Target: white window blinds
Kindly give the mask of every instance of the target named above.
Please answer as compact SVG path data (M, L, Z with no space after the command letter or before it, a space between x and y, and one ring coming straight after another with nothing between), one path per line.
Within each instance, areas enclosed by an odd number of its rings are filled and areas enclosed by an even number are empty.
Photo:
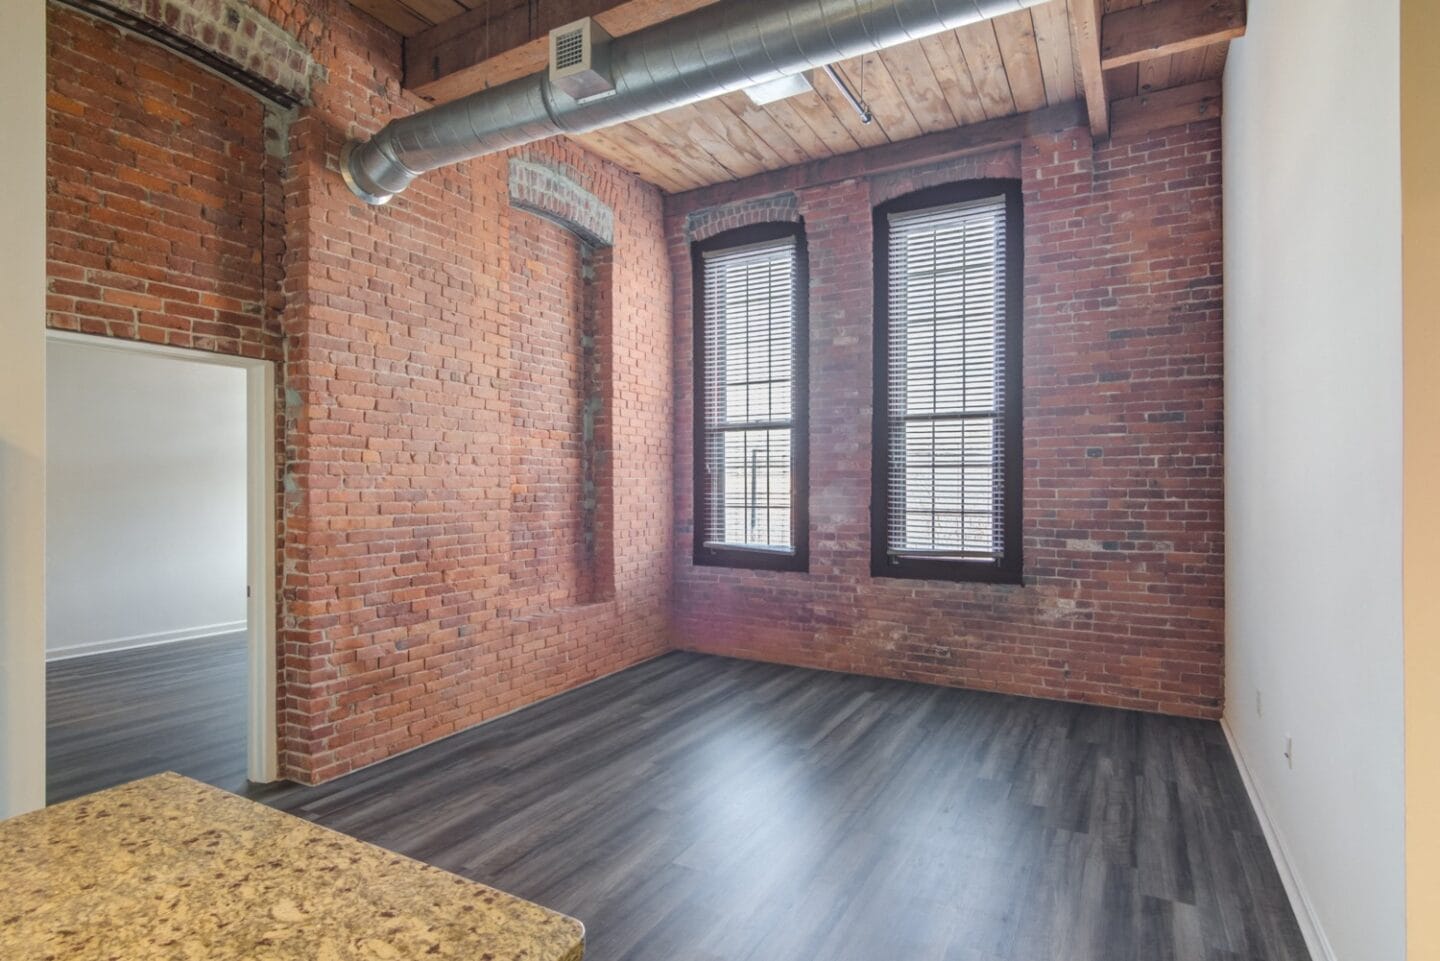
M1006 198L1002 196L893 214L888 219L888 407L887 548L889 555L1000 561L1004 542L1004 449L1006 289Z
M706 546L737 547L783 552L794 551L792 463L794 421L796 272L796 239L788 238L703 254L703 400L701 441L704 445L703 503L697 507L698 534Z

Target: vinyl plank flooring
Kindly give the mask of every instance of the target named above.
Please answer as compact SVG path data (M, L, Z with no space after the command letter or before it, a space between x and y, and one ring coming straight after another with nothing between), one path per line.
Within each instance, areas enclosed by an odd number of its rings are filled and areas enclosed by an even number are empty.
M1211 961L1307 961L1302 939L1217 724L680 653L674 653L319 788L255 787L247 793L279 808L569 913L587 923L589 961L688 958L697 961L871 961L882 956L927 961Z
M56 801L163 770L175 770L556 908L587 922L590 961L686 958L698 961L789 961L823 956L838 961L899 957L920 961L1210 961L1306 961L1302 938L1217 724L675 653L319 788L244 784L244 636L236 634L203 642L57 662L49 670L50 800Z
M245 632L238 632L194 641L61 660L47 664L47 802L55 803L156 773L172 771L236 792L246 787L246 719L247 675Z

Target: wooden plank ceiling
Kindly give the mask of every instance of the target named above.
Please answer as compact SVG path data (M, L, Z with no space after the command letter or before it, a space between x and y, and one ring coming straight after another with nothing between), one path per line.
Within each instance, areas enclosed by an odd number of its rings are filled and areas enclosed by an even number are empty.
M1129 123L1157 91L1169 91L1161 101L1170 115L1213 110L1230 39L1244 32L1244 0L1051 0L1041 5L836 65L871 108L875 120L867 126L823 71L812 75L813 91L759 107L740 92L575 137L581 144L669 192L679 192L884 144L1081 100L1087 104L1092 130L1106 136L1112 115ZM350 0L406 37L406 87L438 103L545 68L547 31L584 15L594 15L613 35L622 35L717 0Z

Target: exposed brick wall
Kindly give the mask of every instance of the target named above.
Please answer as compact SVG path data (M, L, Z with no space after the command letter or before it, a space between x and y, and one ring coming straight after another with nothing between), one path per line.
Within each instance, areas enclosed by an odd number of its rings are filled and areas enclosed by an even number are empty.
M950 163L796 190L809 241L811 309L810 573L765 573L692 565L691 302L687 230L699 217L677 196L667 206L676 313L676 644L697 650L840 670L1189 715L1218 716L1222 702L1223 551L1221 455L1221 275L1219 123L1208 121L1148 134L1122 134L1094 150L1084 129L1032 138L1019 147ZM873 287L871 208L884 199L947 180L1019 175L1025 203L1024 499L1024 587L871 578L868 574Z
M261 251L266 242L264 108L253 95L159 47L138 40L82 14L52 4L48 24L48 124L47 128L49 301L48 322L52 327L276 360L282 355L278 317L265 315L265 277Z
M582 464L582 563L587 564L590 601L613 599L615 588L615 476L614 471L615 375L614 307L617 292L614 287L614 252L612 247L590 248L586 259L582 348L584 407L582 418L583 443ZM629 297L622 299L628 304L635 302Z
M286 287L287 377L293 396L288 508L294 534L287 545L286 710L282 720L290 774L321 781L659 653L667 648L671 461L669 452L671 331L666 301L653 295L669 289L659 192L568 143L547 143L525 151L573 170L580 185L614 212L612 383L606 405L612 412L615 488L614 597L603 602L536 608L513 590L511 499L517 468L508 390L519 363L516 348L530 306L510 282L511 224L534 216L511 209L506 155L428 174L385 208L368 208L353 198L334 171L343 139L424 105L399 91L399 39L345 5L329 10L319 59L329 76L291 126Z
M694 241L703 240L725 231L761 223L795 222L799 219L798 202L795 194L790 191L767 196L704 208L690 213L686 220L687 235Z
M1023 175L1019 147L1007 147L935 164L927 164L896 172L881 173L869 178L869 196L872 204L878 204L914 191L967 179L996 178L1018 178Z
M613 597L613 491L610 464L613 453L609 413L613 363L610 314L615 213L579 183L577 172L560 162L531 154L509 160L508 183L512 208L510 294L524 320L513 329L511 374L508 387L513 429L511 444L516 467L512 486L510 591L528 598L534 610L588 603Z
M511 552L509 592L548 606L570 606L592 597L591 568L585 547L587 520L584 510L584 432L585 382L583 330L576 320L586 314L584 273L589 265L576 235L535 215L514 212L510 229L511 293L523 319L513 329L508 399L512 421L510 440L514 466L510 510Z
M609 247L614 243L614 215L611 209L577 182L574 171L561 164L547 163L544 158L528 154L524 157L512 157L509 164L508 181L512 205L533 212L563 225L591 245Z
M193 54L211 59L206 62L223 72L235 71L265 91L289 104L306 101L318 68L306 49L285 27L275 22L246 0L105 0L109 7L133 29L156 30L170 44L179 44ZM295 5L284 0L264 0L264 7L282 8Z
M265 112L251 96L163 49L58 7L51 11L52 146L51 171L51 280L90 285L52 291L51 324L264 357L283 363L283 556L280 606L282 774L306 781L325 780L666 650L672 482L669 281L659 192L565 141L534 146L525 153L560 165L614 213L615 250L594 265L610 286L595 295L609 369L593 380L602 402L612 515L595 518L611 549L593 568L614 586L599 602L534 608L512 592L510 500L515 470L509 397L528 306L511 283L511 220L534 217L511 209L504 155L428 175L386 208L368 208L350 196L335 170L343 140L425 105L400 91L399 38L341 0L256 0L254 6L299 39L319 67L312 103L289 115ZM585 313L570 305L565 323L579 327ZM203 306L215 316L184 309L192 292Z

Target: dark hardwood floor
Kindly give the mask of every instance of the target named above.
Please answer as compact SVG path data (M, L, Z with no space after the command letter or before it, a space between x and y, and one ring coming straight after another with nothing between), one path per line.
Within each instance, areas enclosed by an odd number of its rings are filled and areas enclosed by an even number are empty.
M56 661L47 665L47 801L54 803L169 769L232 791L246 787L246 634L239 632L200 640Z
M588 925L588 961L1180 961L1304 961L1306 948L1217 724L675 653L320 788L253 788L250 795L330 827L565 911Z

